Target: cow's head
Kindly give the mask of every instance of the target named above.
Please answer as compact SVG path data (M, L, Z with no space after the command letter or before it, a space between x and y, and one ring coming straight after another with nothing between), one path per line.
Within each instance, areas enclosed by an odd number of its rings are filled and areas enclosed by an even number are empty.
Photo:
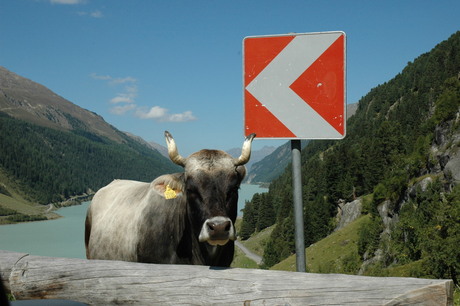
M168 148L168 152L171 160L185 169L185 190L188 208L195 232L200 234L198 238L200 242L207 242L212 245L224 245L230 240L236 240L236 234L234 223L237 216L238 189L246 173L244 165L249 161L251 150L251 144L256 134L251 134L246 138L242 148L242 152L240 158L234 158L221 150L202 150L193 154L186 158L182 157L178 152L175 142L171 134L166 131L165 136Z

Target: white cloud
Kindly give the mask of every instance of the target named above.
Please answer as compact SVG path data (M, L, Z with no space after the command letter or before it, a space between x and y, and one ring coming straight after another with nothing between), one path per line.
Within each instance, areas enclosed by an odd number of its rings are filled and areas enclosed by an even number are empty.
M121 103L134 103L137 96L137 92L138 92L136 84L131 86L126 86L125 88L125 92L121 93L120 93L115 97L110 100L110 103L114 104Z
M101 75L93 73L89 76L96 80L101 80L112 86L114 86L118 88L124 86L123 91L119 93L109 101L112 104L118 104L110 108L110 113L117 115L123 115L130 111L135 110L135 116L141 119L151 119L160 122L184 122L198 120L191 111L187 111L180 113L176 113L170 114L168 109L158 106L154 106L150 108L142 107L138 107L136 104L136 100L138 92L137 79L132 77L115 78L109 75Z
M169 113L168 109L159 106L155 106L147 110L142 108L138 108L136 112L136 116L142 119L152 119L161 122L183 122L192 121L197 119L191 111L186 111L182 113L170 114Z
M115 85L127 83L134 83L138 81L134 78L129 76L128 77L122 78L111 78L111 84Z
M97 10L93 11L79 11L76 13L80 16L87 16L95 18L100 18L104 17L103 13L101 11Z
M126 85L123 92L119 93L113 98L109 102L113 104L123 103L127 103L131 104L135 102L135 98L137 97L138 89L136 83L138 80L130 76L122 78L115 78L109 75L100 75L96 73L89 74L93 79L107 81L109 85L113 86L117 86L123 84L129 83L132 85Z
M99 80L104 80L109 81L109 84L112 85L117 85L127 83L136 83L137 81L138 80L130 76L122 78L115 78L109 75L99 75L96 73L92 73L90 74L91 78Z
M121 93L117 96L115 97L110 100L110 103L114 104L123 103L134 103L134 99L128 95L126 94Z
M113 107L109 110L110 112L111 113L117 115L122 115L131 110L137 107L136 106L135 104L128 104L121 106L117 106Z
M102 12L98 10L94 11L93 11L89 13L90 16L94 18L102 18L103 16Z
M137 94L138 90L136 85L130 85L132 86L127 86L124 88L125 92L121 93L120 93L115 97L110 100L110 103L116 104L119 103L134 103L137 96Z
M182 122L193 121L197 119L193 114L191 111L185 111L185 112L178 114L173 114L170 116L168 121L173 122Z
M134 85L130 86L126 86L125 89L128 93L135 94L137 95L138 90L137 85Z
M50 0L50 3L53 4L57 4L72 5L81 4L86 2L86 0Z
M107 75L99 75L95 73L90 74L91 78L99 80L111 80L112 78L111 76Z
M136 114L139 118L144 119L159 119L165 117L167 114L168 110L164 108L158 106L154 106L148 111L146 111L140 108L137 110Z

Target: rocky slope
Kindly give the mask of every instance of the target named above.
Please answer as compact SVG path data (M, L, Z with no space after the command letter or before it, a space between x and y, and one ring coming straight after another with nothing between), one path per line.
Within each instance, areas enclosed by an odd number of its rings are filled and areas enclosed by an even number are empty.
M399 202L393 203L389 200L385 200L377 206L378 214L380 218L383 229L380 235L380 240L383 241L390 238L393 230L400 220L399 211L412 200L423 195L437 177L444 177L445 181L448 185L444 187L448 191L456 184L460 183L460 131L458 127L460 124L460 110L456 115L455 119L441 124L436 127L430 152L431 158L431 167L419 177L414 179L414 183L408 186ZM342 229L355 220L362 216L363 208L363 198L361 197L351 202L342 202L338 204L337 218L336 219L337 224L335 231ZM359 272L361 274L365 272L367 267L384 259L385 251L381 246L374 253L365 253L364 260Z

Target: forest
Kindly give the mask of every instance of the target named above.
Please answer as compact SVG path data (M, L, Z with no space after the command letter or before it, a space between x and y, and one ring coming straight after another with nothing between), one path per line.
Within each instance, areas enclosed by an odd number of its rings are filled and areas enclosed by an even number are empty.
M39 126L13 118L6 114L0 112L0 167L7 175L9 179L17 184L25 197L30 201L45 204L61 201L75 195L90 193L97 190L115 179L130 179L144 181L150 181L161 174L174 172L179 169L159 153L139 143L123 134L124 143L118 143L83 130L76 129L71 131L60 130ZM0 184L0 193L9 195L8 190Z
M335 229L338 202L364 198L362 214L370 216L369 220L360 228L357 255L348 266L352 268L345 272L356 274L366 258L372 257L379 248L383 254L379 261L367 268L367 275L384 275L387 267L414 263L408 276L421 276L452 279L458 285L460 273L460 188L450 174L442 171L448 155L434 154L431 148L436 145L435 132L443 131L443 137L448 138L458 134L460 122L459 117L460 95L460 31L428 52L409 62L403 71L387 82L374 88L360 100L356 114L349 119L346 138L342 140L321 140L311 141L302 152L302 169L305 245L309 246L330 234ZM272 182L268 193L255 195L251 201L246 203L240 236L245 239L267 227L275 226L264 250L264 265L269 268L295 252L292 198L291 170L289 165L283 174ZM376 207L386 201L389 205L391 212L400 218L388 236L383 234L384 227ZM427 176L433 180L427 189L404 202L407 189ZM458 150L458 141L454 150Z

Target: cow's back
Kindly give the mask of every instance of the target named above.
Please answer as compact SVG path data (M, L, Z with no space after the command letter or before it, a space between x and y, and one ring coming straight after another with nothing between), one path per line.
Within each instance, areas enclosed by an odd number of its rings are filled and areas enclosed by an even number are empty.
M111 183L97 192L93 198L87 213L86 228L87 257L90 259L112 259L130 261L137 261L136 250L136 245L139 238L139 227L142 221L142 213L147 205L152 205L148 199L149 183L125 180L116 180Z

